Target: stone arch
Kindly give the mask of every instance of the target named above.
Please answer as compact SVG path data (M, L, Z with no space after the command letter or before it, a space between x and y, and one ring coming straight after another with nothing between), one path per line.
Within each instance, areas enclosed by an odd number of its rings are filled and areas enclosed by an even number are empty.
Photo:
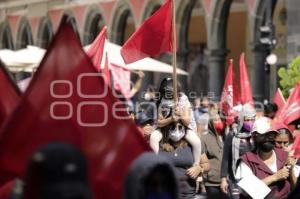
M54 33L53 34L53 29L51 21L49 18L50 17L45 16L40 20L38 32L37 39L36 43L38 47L44 48L46 49L52 40Z
M219 0L217 1L212 1L212 9L208 16L207 20L208 48L207 55L208 53L209 73L209 79L208 90L213 93L218 99L220 96L222 91L225 78L225 69L226 63L225 65L226 58L229 52L228 47L227 40L228 30L229 25L228 24L232 4L236 1L232 0ZM248 22L248 26L246 26L246 30L250 23L249 18L249 9L246 5L246 21ZM236 2L248 5L245 0L240 0ZM245 42L245 48L247 45Z
M22 18L19 23L17 34L17 36L16 49L20 49L28 47L26 46L28 45L33 45L34 41L33 40L32 32L28 19L26 17L22 17Z
M204 49L207 44L206 18L203 6L201 1L197 0L191 0L189 1L180 1L177 7L177 17L176 15L178 30L178 39L179 37L178 45L179 45L177 54L178 60L178 66L189 72L190 74L189 78L180 76L181 82L186 89L191 89L199 94L207 91L207 85L206 81L207 73L207 66L204 65ZM200 26L202 30L196 31L199 36L195 37L195 23L197 23L197 30ZM193 80L198 79L199 81L199 77L203 77L197 84L193 83ZM196 16L192 15L196 12ZM200 51L195 52L196 49Z
M85 19L84 29L83 36L83 44L86 45L90 44L96 38L98 34L105 25L106 23L104 18L100 11L98 6L96 5L92 5L88 10L87 15Z
M74 31L80 40L80 36L77 23L76 19L71 10L67 10L63 13L65 14L63 15L68 17L68 20L72 27Z
M4 21L0 26L0 49L14 49L13 40L11 30L9 25L7 21Z
M125 32L128 18L131 17L133 18L133 15L129 5L126 1L118 1L118 3L115 8L114 13L114 15L111 24L111 41L120 45L122 45L125 41Z
M146 19L150 16L156 11L160 8L161 4L161 1L157 0L151 0L149 1L145 4L141 15L141 19L139 23L140 24Z

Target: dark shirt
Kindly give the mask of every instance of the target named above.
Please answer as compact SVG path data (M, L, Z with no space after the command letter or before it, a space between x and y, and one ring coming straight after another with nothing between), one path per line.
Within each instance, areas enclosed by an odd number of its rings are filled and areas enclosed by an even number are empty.
M189 146L187 146L182 148L180 147L176 148L173 152L168 152L160 150L159 154L165 157L171 161L175 166L175 172L177 177L179 181L179 187L180 198L183 199L189 199L194 197L195 195L195 186L196 188L195 180L191 179L187 174L186 176L186 170L191 167L193 166L194 159L193 157L192 148Z
M235 181L233 170L232 159L232 153L233 148L232 144L233 138L234 137L232 133L229 133L226 138L224 145L223 154L222 164L221 171L221 177L230 177L228 178L232 181ZM250 136L249 138L245 138L241 139L239 149L239 155L240 157L246 153L246 152L251 151L253 147L250 142Z

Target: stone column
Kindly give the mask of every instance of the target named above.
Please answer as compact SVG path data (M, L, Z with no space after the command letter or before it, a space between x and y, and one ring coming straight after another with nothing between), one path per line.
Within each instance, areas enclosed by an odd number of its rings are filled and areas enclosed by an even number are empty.
M219 99L222 91L225 78L225 65L226 57L229 51L226 49L211 49L213 50L209 50L206 52L208 56L208 71L209 75L208 80L208 95L213 95Z
M251 81L253 96L254 100L263 102L263 100L268 98L269 89L270 84L268 76L269 76L269 72L266 67L265 63L266 61L266 57L269 53L267 49L262 47L258 45L253 48L253 61L251 69Z

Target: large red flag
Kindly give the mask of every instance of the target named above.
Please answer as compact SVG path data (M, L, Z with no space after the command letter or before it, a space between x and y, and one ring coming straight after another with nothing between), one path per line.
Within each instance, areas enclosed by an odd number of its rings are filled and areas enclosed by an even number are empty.
M10 77L3 64L0 61L0 92L1 90L0 97L0 127L2 127L2 126L5 121L13 111L18 103L20 98L20 91Z
M111 83L110 72L109 66L110 64L107 52L106 51L105 64L104 69L102 74L103 74L107 85L110 87L111 87Z
M102 30L98 35L89 48L87 52L86 52L88 56L92 59L93 63L99 73L100 69L101 71L101 63L103 55L105 42L106 38L107 27L105 25Z
M284 107L276 114L276 118L277 118L283 122L287 125L296 120L300 118L300 82L298 82L296 86L295 86L286 103Z
M112 73L114 86L114 89L122 93L122 94L126 99L130 99L131 95L130 97L130 71L127 69L117 65L113 64L110 64L111 68L110 68Z
M299 158L300 158L300 136L299 134L296 138L292 147L292 150L294 150L294 157Z
M172 52L172 0L167 0L167 2L141 25L141 26L127 41L123 46L121 50L121 54L126 64L129 64L149 56L155 56L161 53L166 52Z
M273 98L273 102L278 106L278 111L283 108L286 103L285 99L284 98L280 88L279 87L276 91L276 92Z
M228 126L229 125L232 124L237 113L235 112L234 107L235 106L239 104L239 94L237 86L235 79L233 67L233 61L231 58L229 61L229 65L228 70L223 89L221 99L221 105L222 115L223 113L226 118L226 122Z
M243 52L240 56L240 82L241 88L240 86L241 94L241 102L242 104L246 104L248 103L252 105L254 105L254 101L253 101L251 85L249 79L246 65L245 60L245 55Z
M129 166L134 159L145 150L149 150L149 146L144 141L139 131L130 119L116 119L128 116L124 110L116 109L115 104L118 102L95 69L89 58L84 52L78 39L71 26L63 20L62 24L57 33L23 97L15 111L1 131L2 136L0 140L0 183L2 184L15 177L24 177L28 160L34 151L44 145L54 141L64 142L77 146L85 155L88 161L89 177L95 199L108 198L121 198L123 181Z

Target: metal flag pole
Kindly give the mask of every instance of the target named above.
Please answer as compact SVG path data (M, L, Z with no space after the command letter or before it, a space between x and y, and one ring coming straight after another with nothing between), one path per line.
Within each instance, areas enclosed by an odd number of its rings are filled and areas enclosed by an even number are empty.
M173 57L173 72L172 76L173 80L173 91L174 101L176 105L178 103L177 86L177 70L176 72L177 66L177 53L176 55L177 48L177 44L176 23L176 0L172 0L172 36L173 34L172 43L173 53L172 51Z

